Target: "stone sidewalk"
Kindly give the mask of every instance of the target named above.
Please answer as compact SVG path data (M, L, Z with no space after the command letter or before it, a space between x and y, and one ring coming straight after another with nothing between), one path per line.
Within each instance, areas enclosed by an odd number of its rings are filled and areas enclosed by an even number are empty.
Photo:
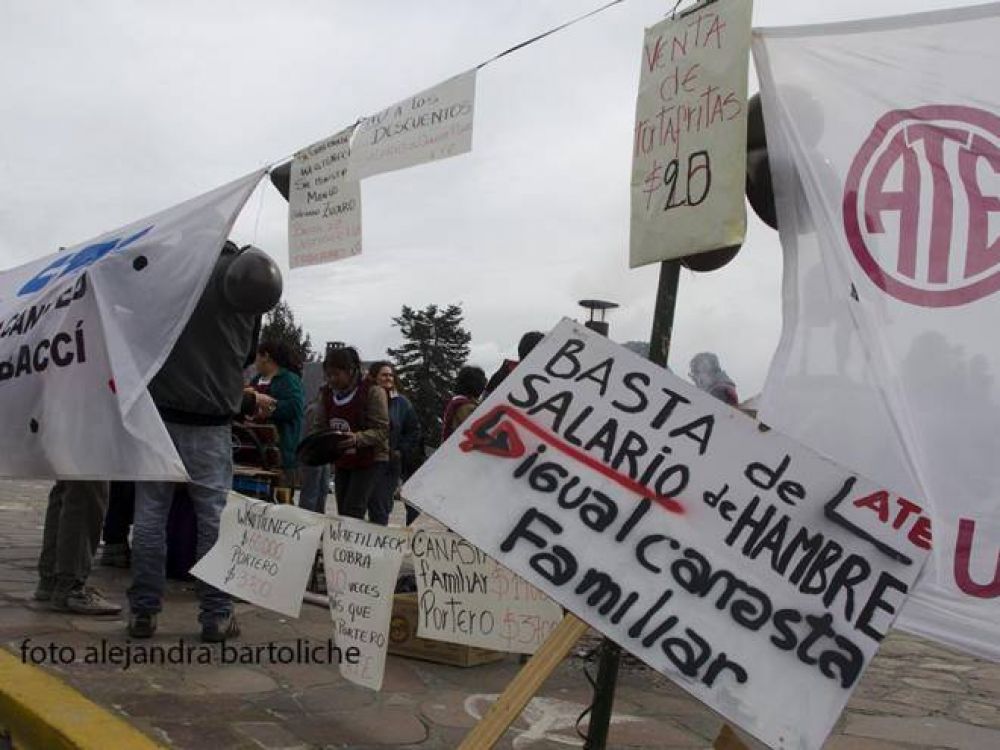
M377 693L344 682L334 667L301 664L134 666L83 663L89 650L127 645L123 617L83 618L56 613L31 601L48 483L0 481L0 643L20 658L23 647L41 646L34 655L46 654L44 668L167 746L186 749L409 748L436 750L456 747L484 710L519 669L517 656L492 664L464 669L390 656L382 691ZM826 750L1000 750L1000 666L966 656L910 636L893 634L862 679ZM619 680L609 748L709 748L722 723L716 716L658 674L628 659ZM540 750L582 746L573 726L591 697L583 669L595 670L583 656L587 644L563 663L498 747ZM331 633L327 611L306 604L300 619L294 620L247 605L239 605L244 644L294 645L298 639L324 644ZM189 584L172 583L154 643L168 647L180 641L197 646L196 602ZM92 582L111 598L123 603L129 572L96 567Z

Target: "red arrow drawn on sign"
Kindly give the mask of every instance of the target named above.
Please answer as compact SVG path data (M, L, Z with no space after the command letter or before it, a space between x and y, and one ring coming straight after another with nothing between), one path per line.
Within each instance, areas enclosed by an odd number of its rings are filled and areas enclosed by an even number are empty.
M526 452L525 446L517 432L516 423L549 445L576 461L599 473L640 498L648 498L669 512L680 514L685 512L682 504L676 499L651 492L648 488L630 477L615 470L588 454L563 440L545 428L535 423L526 415L510 406L502 404L495 407L478 419L463 433L465 438L458 447L465 452L476 451L503 458L518 458Z

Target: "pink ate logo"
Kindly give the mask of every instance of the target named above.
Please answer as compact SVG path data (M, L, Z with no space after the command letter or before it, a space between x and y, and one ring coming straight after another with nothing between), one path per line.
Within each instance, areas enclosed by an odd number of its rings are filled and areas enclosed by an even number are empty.
M881 117L854 159L846 180L843 208L845 230L853 254L869 278L884 291L905 302L928 307L948 307L969 303L1000 290L1000 167L1000 117L982 110L963 106L933 105L893 111Z

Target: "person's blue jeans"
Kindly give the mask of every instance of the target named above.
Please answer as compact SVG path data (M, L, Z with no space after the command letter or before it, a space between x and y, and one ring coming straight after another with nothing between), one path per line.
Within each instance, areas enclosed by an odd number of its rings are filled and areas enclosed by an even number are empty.
M232 441L230 425L212 426L183 425L167 422L166 427L191 479L187 486L197 519L197 559L201 558L214 544L218 537L221 514L232 486ZM167 548L166 527L176 484L165 482L137 482L132 547L132 565L133 581L128 591L131 612L155 614L161 610L164 591ZM203 624L225 618L233 609L230 595L198 580L195 585L200 605L199 622Z
M319 466L307 466L303 465L300 469L301 484L298 504L300 508L323 514L325 511L326 499L328 495L331 476L330 464Z

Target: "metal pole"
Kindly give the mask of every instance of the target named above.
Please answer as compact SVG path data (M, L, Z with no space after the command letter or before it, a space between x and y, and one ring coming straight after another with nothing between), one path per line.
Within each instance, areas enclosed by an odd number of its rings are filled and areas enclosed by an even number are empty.
M600 655L587 738L584 746L585 750L605 750L613 708L614 696L621 651L620 646L604 637L599 648Z
M659 281L650 340L649 360L666 368L671 339L679 279L680 263L677 259L661 263Z
M587 739L584 746L585 750L605 750L613 707L615 688L621 653L620 647L605 637L599 647L600 653ZM676 260L661 262L659 279L650 340L649 359L659 365L666 367L672 331L679 279L680 262Z

